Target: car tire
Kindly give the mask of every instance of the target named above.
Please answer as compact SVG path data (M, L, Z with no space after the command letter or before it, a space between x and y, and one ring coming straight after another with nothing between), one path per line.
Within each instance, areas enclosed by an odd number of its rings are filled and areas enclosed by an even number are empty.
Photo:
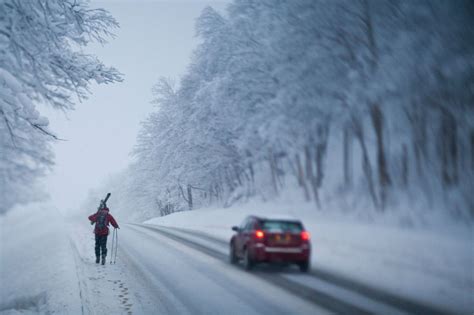
M248 250L247 247L244 251L243 259L244 267L246 270L250 270L252 269L254 265L254 261L251 258Z
M237 264L238 262L238 257L236 255L235 250L235 246L233 242L232 242L230 246L230 248L229 259L231 264Z
M309 261L305 261L298 264L298 265L300 269L300 271L305 273L309 271L310 264Z

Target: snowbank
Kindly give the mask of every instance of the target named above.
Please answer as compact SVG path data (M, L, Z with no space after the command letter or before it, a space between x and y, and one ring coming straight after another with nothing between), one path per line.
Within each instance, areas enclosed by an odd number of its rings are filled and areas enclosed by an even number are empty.
M32 204L28 206L19 207L0 217L0 314L81 314L81 303L74 259L70 246L68 232L64 224L62 217L56 209L46 205Z
M319 212L311 205L304 203L296 205L289 203L263 203L253 202L248 204L224 209L213 208L182 212L149 220L145 223L174 227L188 228L202 231L227 240L232 236L231 226L239 224L248 214L270 215L274 213L299 217L311 234L313 247L312 267L330 271L388 290L397 294L419 300L426 303L464 313L474 312L474 236L472 228L459 228L445 227L441 229L401 228L399 222L391 224L387 218L371 223L349 218L337 213Z

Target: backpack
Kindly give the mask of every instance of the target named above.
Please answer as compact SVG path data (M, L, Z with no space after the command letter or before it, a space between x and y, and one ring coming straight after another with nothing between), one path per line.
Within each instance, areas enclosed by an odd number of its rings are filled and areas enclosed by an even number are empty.
M107 225L107 211L100 211L97 217L96 224L96 229L100 230L104 229Z

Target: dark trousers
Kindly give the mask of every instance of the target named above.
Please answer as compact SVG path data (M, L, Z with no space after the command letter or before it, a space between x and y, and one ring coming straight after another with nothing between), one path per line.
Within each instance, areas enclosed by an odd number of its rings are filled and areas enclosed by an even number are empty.
M107 254L107 236L109 235L95 235L95 251L96 257L100 257L101 252L103 257L105 257Z

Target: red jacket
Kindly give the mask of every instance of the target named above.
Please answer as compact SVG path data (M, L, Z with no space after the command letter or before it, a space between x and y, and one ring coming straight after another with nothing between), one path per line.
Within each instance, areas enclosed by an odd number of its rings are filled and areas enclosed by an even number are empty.
M109 215L109 210L108 208L104 208L96 213L91 215L88 217L90 221L96 223L98 219L101 214L105 214L105 226L102 228L98 228L97 223L93 232L97 235L108 235L109 231L108 227L109 223L115 228L119 228L119 227L116 221L110 213Z

